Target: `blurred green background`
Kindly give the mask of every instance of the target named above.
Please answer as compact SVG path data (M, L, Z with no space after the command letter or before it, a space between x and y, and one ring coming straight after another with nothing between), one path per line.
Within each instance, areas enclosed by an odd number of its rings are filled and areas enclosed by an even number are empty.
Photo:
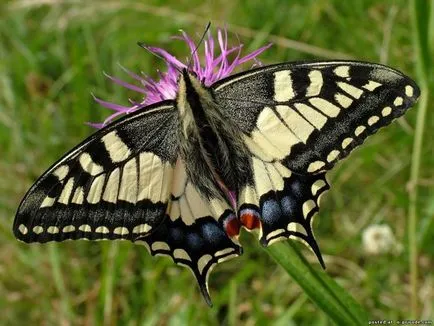
M91 92L103 99L126 104L129 97L139 99L138 95L113 84L104 77L103 72L128 80L118 63L133 71L156 75L156 68L164 68L163 62L137 46L137 41L166 48L182 59L190 54L182 43L170 39L181 28L198 39L208 21L215 27L227 23L232 43L244 42L246 53L272 41L275 45L260 57L264 64L303 59L357 59L387 64L415 78L422 78L411 22L411 12L407 1L345 1L333 0L311 1L258 0L246 1L90 1L29 0L1 2L0 7L0 325L262 325L330 325L328 317L311 302L296 283L261 248L254 237L246 233L242 235L245 252L242 257L218 266L209 279L214 306L211 310L206 306L189 271L172 263L168 258L150 257L144 248L124 242L68 242L59 244L25 245L15 240L11 231L15 211L23 195L39 175L65 152L94 131L83 122L103 120L110 113L93 102ZM316 235L325 258L328 273L365 307L371 319L410 319L410 295L417 295L419 302L417 318L433 318L434 286L434 224L434 124L432 104L428 102L420 161L418 185L408 181L416 159L412 153L419 107L410 110L407 115L373 137L329 174L331 189L323 199L320 213L315 222ZM394 239L388 252L373 256L363 248L362 236L366 228L375 224L390 225ZM414 202L418 219L409 242L408 216L410 195L415 188L419 190ZM420 247L412 266L419 269L417 290L412 289L409 248ZM303 249L304 256L320 270L313 253Z

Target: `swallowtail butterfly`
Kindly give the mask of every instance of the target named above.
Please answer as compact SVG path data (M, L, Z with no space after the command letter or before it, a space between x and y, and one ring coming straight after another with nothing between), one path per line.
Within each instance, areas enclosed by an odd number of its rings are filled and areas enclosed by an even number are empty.
M329 188L325 175L340 159L345 157L369 136L401 115L414 104L420 93L415 82L399 72L383 65L352 61L324 61L284 63L258 68L231 76L206 87L192 72L185 69L179 74L177 99L163 101L143 108L104 127L69 152L45 172L30 189L20 204L13 226L14 236L25 242L63 241L69 239L124 239L143 244L152 255L161 254L171 256L175 263L191 268L206 300L210 304L207 281L211 269L218 263L241 255L242 249L238 239L241 228L259 231L259 241L265 246L282 239L295 238L304 241L323 262L311 228L313 215L318 211L320 198Z

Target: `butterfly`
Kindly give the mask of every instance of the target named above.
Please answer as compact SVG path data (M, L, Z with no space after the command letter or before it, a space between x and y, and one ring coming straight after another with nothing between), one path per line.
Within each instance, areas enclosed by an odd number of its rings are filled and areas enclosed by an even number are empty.
M239 238L240 230L258 231L260 243L265 246L290 238L299 239L306 243L323 263L312 229L312 217L318 212L320 198L329 188L325 174L368 137L406 112L419 97L420 91L415 82L398 71L382 65L355 61L320 61L283 63L261 67L227 77L207 87L190 69L183 69L179 75L176 99L162 101L145 107L106 126L75 147L47 170L28 191L18 209L13 226L14 236L25 242L63 241L69 239L126 239L145 246L152 255L168 255L178 264L190 268L195 276L205 300L211 304L208 287L208 275L215 265L242 254Z

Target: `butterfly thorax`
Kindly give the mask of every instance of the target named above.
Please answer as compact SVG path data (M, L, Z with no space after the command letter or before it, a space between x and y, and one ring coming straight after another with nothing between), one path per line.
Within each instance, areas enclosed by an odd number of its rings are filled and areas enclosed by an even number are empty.
M234 126L229 118L225 117L214 98L211 91L207 88L192 74L184 70L179 82L179 89L176 103L180 117L179 134L179 145L181 158L184 160L189 178L201 191L206 197L220 197L227 194L227 190L237 192L241 186L247 184L251 178L248 150L242 141L241 131Z

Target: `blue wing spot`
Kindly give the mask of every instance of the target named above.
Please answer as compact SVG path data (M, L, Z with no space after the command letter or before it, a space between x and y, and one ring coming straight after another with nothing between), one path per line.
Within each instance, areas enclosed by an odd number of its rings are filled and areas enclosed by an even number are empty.
M284 216L292 216L296 215L297 206L297 202L291 197L290 196L286 196L282 198L281 199L281 206L282 212Z
M201 249L203 247L204 243L203 239L197 234L195 233L190 233L187 235L187 239L188 247L190 247L192 251L197 251Z
M264 203L262 207L262 211L261 215L263 220L267 223L271 224L275 222L278 222L279 220L282 216L282 212L279 203L274 199L269 199L264 202Z
M184 239L185 231L179 228L174 227L171 229L169 229L169 236L173 242L178 243L182 242Z
M208 242L214 245L221 243L222 238L227 238L227 236L217 224L211 223L207 223L202 226L202 233L204 237L207 241Z

